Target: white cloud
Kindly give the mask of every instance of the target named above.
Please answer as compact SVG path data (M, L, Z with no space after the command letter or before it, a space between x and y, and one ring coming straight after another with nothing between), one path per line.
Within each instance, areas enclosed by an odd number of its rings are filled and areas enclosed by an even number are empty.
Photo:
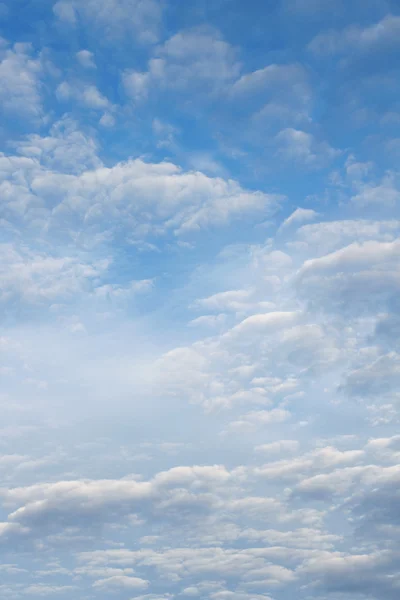
M70 82L65 81L58 85L56 91L56 95L60 102L68 102L72 100L90 109L97 110L111 109L112 105L106 97L102 95L100 91L93 84L85 84L78 82Z
M200 28L180 32L174 35L158 48L154 57L148 62L148 69L145 73L129 70L123 74L123 83L128 94L136 101L145 98L151 89L160 90L170 90L181 93L189 92L198 96L210 96L223 90L227 83L234 81L240 73L240 64L237 60L235 50L226 42L222 38L218 31L208 28Z
M67 23L73 25L77 22L77 15L74 3L62 0L55 3L53 7L53 11L56 17L62 22Z
M90 264L82 262L78 259L73 257L58 257L31 251L23 247L17 248L10 244L3 244L1 249L2 259L0 263L1 282L0 287L0 302L5 303L14 303L18 302L32 304L50 303L60 299L66 300L93 286L93 281L103 273L107 266L104 262Z
M97 580L93 585L94 588L102 590L116 590L120 589L129 590L142 590L148 588L149 582L145 580L140 578L127 576L123 575L115 575L104 579Z
M1 532L2 537L13 532L12 528L18 528L17 534L24 533L28 536L43 536L56 530L71 526L77 518L86 520L89 528L92 524L100 521L113 522L117 514L121 517L137 513L144 517L154 515L168 519L172 519L185 509L194 518L198 509L212 510L213 505L218 502L217 497L213 498L211 492L227 486L230 478L229 472L222 466L203 466L185 467L181 466L159 473L150 481L137 481L133 479L60 481L55 483L36 484L32 486L0 490L0 494L7 506L18 504L19 508L9 514L9 523L2 523Z
M369 268L372 264L383 263L388 260L396 260L400 253L400 241L396 240L388 243L371 241L360 245L356 243L323 257L309 260L305 262L299 273L300 278L306 277L313 274L333 272L340 269L344 271L358 269Z
M133 71L125 71L123 74L123 83L127 93L130 97L136 101L141 100L146 98L148 94L150 82L150 75L149 73Z
M49 585L37 583L37 584L30 585L24 588L23 593L28 595L32 595L42 597L52 596L55 594L59 594L72 593L77 590L76 586L67 586Z
M99 122L100 125L107 128L111 128L115 126L116 122L116 120L114 116L110 113L109 112L105 112L100 119Z
M78 61L83 67L88 69L92 69L96 68L96 65L94 59L94 55L93 53L89 51L84 49L85 50L77 51L76 56Z
M291 415L289 411L277 408L269 411L253 411L242 416L237 420L229 423L226 433L236 433L238 432L250 433L258 429L275 424L287 421Z
M400 231L400 221L394 220L377 221L373 220L361 219L359 220L350 220L330 221L320 222L313 224L304 225L297 230L295 241L290 243L289 247L295 246L297 239L307 248L307 252L315 256L322 255L344 247L354 242L362 243L366 241L391 242L397 237Z
M280 227L281 232L284 229L301 224L305 222L314 220L318 217L318 213L315 210L311 209L298 208L288 217L287 217Z
M348 27L341 32L333 31L319 34L313 39L309 45L309 49L313 52L320 55L333 54L346 54L350 52L366 53L373 51L377 52L383 49L394 49L399 44L400 26L400 17L388 14L382 20L372 25L366 27L362 27L358 25Z
M274 310L275 306L272 302L258 301L256 300L254 290L229 290L229 291L217 293L207 298L197 300L194 306L197 308L213 311L222 312L229 312L231 311L241 313L258 312L262 310Z
M226 314L220 314L218 315L204 315L190 321L188 326L195 327L215 327L224 325L226 318Z
M255 447L255 451L263 453L263 455L268 454L293 453L299 450L299 442L295 440L282 440L280 441L274 442L267 444L263 444Z
M376 311L379 306L384 310L390 300L397 292L399 281L398 259L400 255L400 243L397 239L391 242L384 242L368 241L362 244L355 243L322 257L306 261L298 273L298 281L300 288L304 290L313 303L323 305L325 311L333 308L353 311L360 310L361 305L363 311Z
M376 206L393 209L400 204L400 191L397 186L395 178L390 174L385 176L380 184L376 185L370 183L366 185L360 186L360 188L356 194L352 196L351 200L354 204L363 209Z
M42 99L42 87L41 78L43 74L43 67L39 58L33 57L33 49L29 44L17 43L11 48L0 49L0 78L2 82L0 92L0 103L4 112L10 116L14 115L22 119L28 118L33 119L41 118L43 114Z
M315 139L313 135L304 131L292 128L286 128L278 133L275 138L277 149L277 156L294 164L311 168L317 168L329 163L340 154L340 151L334 149L325 141L320 142Z
M56 3L52 9L59 22L74 26L80 21L87 27L98 29L101 35L98 39L104 42L114 42L125 36L129 36L133 31L141 43L152 43L157 42L162 14L162 3L155 0L88 0L83 4L76 0L63 0Z
M285 312L279 311L277 312L271 312L263 314L259 314L248 317L225 334L225 338L234 339L240 337L240 338L264 335L269 332L279 331L286 326L294 325L299 318L299 314L295 312Z
M103 165L97 155L98 148L96 142L90 137L83 134L77 127L77 123L69 118L65 117L54 124L51 128L48 136L43 137L37 134L32 134L26 137L26 139L15 144L18 151L22 156L38 160L45 167L55 171L79 173L87 169L92 169Z
M307 73L303 66L296 64L270 64L261 69L241 75L227 90L227 95L235 110L238 110L240 115L244 110L250 118L247 125L255 135L258 129L266 130L276 130L284 126L306 124L310 122L310 114L312 103L312 91Z
M376 132L372 118L350 138L355 153L343 157L326 142L323 131L347 144L340 102L353 103L358 71L345 68L361 66L362 76L385 60L391 70L399 19L390 16L371 28L366 8L357 24L327 38L334 51L321 88L321 67L312 55L304 62L297 37L287 55L279 52L279 38L294 31L293 11L308 18L301 38L321 29L324 10L342 24L348 14L343 2L316 0L284 0L258 33L244 17L242 26L251 33L252 47L235 48L240 13L221 10L221 2L179 8L179 27L224 17L223 35L207 26L176 31L176 9L171 4L161 34L162 0L53 0L54 22L32 20L20 30L28 32L34 46L0 44L0 70L6 91L0 94L6 129L15 128L14 141L3 137L7 152L0 156L1 223L4 238L0 253L2 417L0 433L1 575L0 598L120 596L137 600L209 599L214 600L264 600L371 597L377 600L398 600L400 523L397 495L400 479L399 405L400 364L398 175L378 152L397 143L395 116L375 119L385 132L360 144L362 135ZM390 77L380 75L365 82L365 99L381 106L387 94L398 100ZM109 84L123 77L126 93L137 105L113 106L95 77ZM276 224L272 217L284 198L273 190L288 188L290 208ZM57 116L62 105L83 117L81 127L68 116ZM309 173L338 157L336 173ZM181 155L185 169L174 160L151 162L153 156ZM28 123L36 127L41 117L41 130L22 137ZM271 52L258 53L264 32ZM291 55L304 64L282 64ZM43 41L57 39L57 44L41 49ZM279 20L279 36L269 34ZM61 71L48 64L50 55Z
M377 396L381 397L389 392L396 391L400 383L400 355L395 352L392 352L386 355L383 355L373 362L351 372L347 374L343 387L349 394L362 397Z
M20 150L35 158L2 157L4 172L0 173L3 177L4 217L10 220L16 219L16 214L23 216L25 222L36 219L46 222L45 226L56 232L60 228L75 237L77 225L80 231L90 230L93 235L112 237L114 230L123 231L133 240L142 240L151 235L158 236L171 232L179 236L213 226L225 226L237 219L248 216L270 214L276 210L281 197L256 191L245 190L235 181L209 177L199 172L185 172L172 163L151 164L139 159L117 164L109 168L100 166L94 151L96 146L93 141L71 128L67 121L59 125L50 137L30 136L27 142L18 145ZM68 166L73 171L82 170L86 166L81 174L73 175L50 170L44 166L64 168ZM16 184L12 174L12 168L18 169L21 183ZM38 158L43 159L43 166Z

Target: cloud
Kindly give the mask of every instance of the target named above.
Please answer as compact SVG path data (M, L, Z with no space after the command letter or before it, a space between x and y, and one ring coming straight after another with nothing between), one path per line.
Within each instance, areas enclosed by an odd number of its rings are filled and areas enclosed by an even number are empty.
M70 82L65 81L58 85L56 92L56 96L60 102L66 102L75 101L84 106L90 109L99 110L111 109L112 105L106 97L102 95L95 85L91 84L86 84L78 82Z
M226 317L223 313L218 315L207 315L201 316L195 319L192 319L188 324L189 326L194 327L217 327L225 323Z
M140 578L121 575L116 575L111 577L103 579L97 580L93 585L94 588L101 590L116 590L120 589L129 590L142 590L148 588L149 582Z
M25 587L23 591L24 594L42 597L52 596L55 594L59 594L72 593L77 590L76 586L62 586L41 584L39 583Z
M281 231L285 229L293 226L297 226L305 222L314 220L318 217L318 213L312 209L297 208L289 217L287 217L280 227Z
M163 45L158 47L154 57L148 62L148 70L144 72L128 70L123 74L123 82L126 90L133 100L138 101L147 97L151 90L171 90L177 93L196 93L196 97L205 95L210 96L222 91L228 82L232 82L240 73L240 64L237 60L235 51L231 45L224 41L218 31L211 28L204 27L196 29L182 31L169 38Z
M160 576L165 576L168 572L173 572L181 578L193 577L203 582L205 577L231 578L235 579L245 578L246 574L257 568L265 568L265 580L286 581L291 572L287 569L269 566L267 557L268 553L256 548L250 548L242 551L233 549L213 548L175 548L164 552L146 551L133 552L103 551L84 554L80 558L93 564L140 564L144 559L147 564L158 571Z
M296 125L309 123L312 103L312 92L307 72L301 64L269 64L263 68L243 74L227 89L227 98L230 102L233 110L241 114L245 111L250 118L248 126L254 129L255 134L257 128L275 129L285 123L287 128L288 124Z
M396 220L370 220L364 219L354 220L348 219L337 221L324 221L313 224L302 225L297 231L295 239L289 243L289 247L296 247L296 242L300 242L302 246L307 248L307 252L315 256L322 255L338 250L353 243L361 243L366 241L389 242L393 241L397 237L400 230L400 222Z
M293 453L297 451L299 447L299 442L295 440L281 440L281 441L264 444L255 447L255 451L258 452L263 453L263 455L268 454Z
M278 133L275 138L277 149L277 156L296 165L311 168L318 168L329 163L340 154L340 151L333 149L326 141L318 142L313 135L304 131L292 128L286 128Z
M136 294L146 293L152 289L154 285L154 280L139 280L137 281L131 281L128 286L123 286L116 284L105 284L95 288L94 291L94 295L102 298L115 299L126 299L130 298Z
M287 421L291 415L289 411L282 409L274 409L270 411L253 411L242 416L237 420L229 423L226 433L235 433L239 432L248 433L263 427Z
M0 104L5 114L23 119L39 119L43 116L42 95L42 86L43 66L41 63L40 58L34 57L32 48L29 44L17 43L11 48L0 48L0 76L2 83L0 93Z
M115 43L115 41L127 36L133 31L141 43L155 43L158 38L161 21L163 4L155 0L99 0L89 0L83 4L74 0L61 0L54 5L53 10L56 17L60 22L69 26L76 26L79 21L86 26L89 30L94 29L101 32L101 41L109 43Z
M62 0L55 3L53 7L53 11L56 17L62 22L67 23L71 25L75 24L77 20L77 14L74 3Z
M397 239L391 242L368 241L361 244L355 243L322 257L306 261L298 273L298 283L301 290L307 290L308 297L313 296L313 303L323 303L325 311L334 306L350 311L359 310L376 310L377 306L385 307L396 294L398 283L398 257L400 253L400 244Z
M283 0L267 14L224 1L168 4L162 0L54 0L38 8L30 0L10 28L11 43L0 40L4 152L0 156L0 292L1 316L0 358L2 426L0 432L1 577L0 596L9 599L71 596L82 598L252 600L367 598L393 600L399 598L400 482L399 400L400 367L398 174L394 162L398 139L396 59L398 19L380 4L308 0ZM31 39L32 46L13 42Z
M225 338L235 339L239 337L242 339L245 337L251 337L254 335L262 335L268 332L281 329L286 326L295 324L299 317L299 314L295 312L285 312L276 311L267 313L254 315L245 319L225 334Z
M334 447L329 446L321 448L318 448L298 457L278 460L279 461L268 462L264 465L257 467L255 471L258 477L276 480L282 479L288 481L299 482L295 490L304 490L312 483L325 483L335 476L335 472L331 472L327 475L319 474L323 471L329 471L338 466L360 462L364 457L364 452L360 450L341 451ZM357 467L349 468L347 472L351 475L357 471ZM314 477L309 476L313 471L319 473Z
M129 479L116 480L64 481L11 489L1 489L0 494L7 506L18 504L19 508L9 514L8 522L1 524L0 531L2 540L9 540L9 536L31 538L40 538L80 523L81 527L90 527L94 525L106 524L130 515L139 514L143 517L173 519L179 515L180 520L186 512L188 518L195 518L197 513L201 514L209 512L219 499L210 493L221 486L226 486L230 478L230 473L222 466L195 466L193 467L178 467L156 474L152 480L146 482Z
M368 207L378 206L393 209L400 204L400 192L397 185L396 178L389 174L388 173L380 184L376 185L370 183L366 185L360 186L358 193L352 196L351 201L358 207L364 209Z
M259 301L257 302L254 297L254 290L231 290L215 294L207 298L200 299L196 301L195 306L196 308L210 310L210 311L227 312L233 311L239 313L257 312L263 310L273 310L275 307L273 303Z
M102 274L107 266L104 262L93 264L84 263L73 257L59 257L31 251L23 246L19 248L9 244L2 244L2 259L0 263L1 282L0 287L0 301L4 304L19 302L29 304L51 303L61 299L66 300L93 286L93 282Z
M244 189L235 181L205 175L195 171L185 172L173 163L147 163L140 159L132 160L109 167L100 166L95 154L96 143L74 129L72 123L67 119L55 126L50 137L30 136L27 141L18 145L19 150L26 153L30 158L2 157L4 168L1 174L4 195L3 216L9 220L22 218L25 223L38 218L49 231L63 230L63 235L69 232L74 238L79 232L91 231L91 240L96 239L96 235L109 237L124 232L133 240L142 240L150 236L161 236L170 232L178 236L215 226L225 226L235 220L249 216L270 214L276 210L281 197ZM21 183L16 184L11 169L18 169ZM52 170L48 167L68 169L60 172Z
M383 396L389 392L397 390L400 382L400 355L394 352L381 356L372 363L355 370L347 374L345 381L342 387L344 391L353 396L367 397L372 396Z
M319 34L309 43L309 48L312 52L320 55L333 54L346 54L350 52L364 53L375 52L386 50L395 49L399 42L400 24L400 16L388 14L380 21L367 27L362 27L358 25L348 27L341 32L333 31L326 33Z
M76 56L78 61L83 67L88 69L92 69L96 68L96 65L94 59L94 54L91 52L87 50L81 50L76 53Z
M48 136L41 136L37 134L30 134L23 140L15 143L15 147L20 155L38 160L42 166L52 171L61 171L65 173L74 173L78 174L85 170L103 166L97 154L98 152L98 147L94 139L84 134L78 127L76 122L70 118L66 117L53 124Z

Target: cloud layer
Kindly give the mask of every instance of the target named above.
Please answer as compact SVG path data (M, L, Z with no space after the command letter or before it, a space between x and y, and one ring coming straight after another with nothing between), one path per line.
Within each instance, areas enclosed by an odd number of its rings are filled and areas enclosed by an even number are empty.
M79 600L293 600L395 600L399 597L400 371L400 236L398 6L391 0L355 3L282 0L269 7L256 1L248 11L239 0L187 3L158 0L54 0L44 3L27 2L24 11L0 4L0 67L0 142L0 301L2 330L0 336L0 596L12 600L73 597Z

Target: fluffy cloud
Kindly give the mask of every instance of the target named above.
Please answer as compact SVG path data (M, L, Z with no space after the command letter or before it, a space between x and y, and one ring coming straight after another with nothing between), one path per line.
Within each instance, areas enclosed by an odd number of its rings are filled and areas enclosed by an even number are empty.
M86 27L90 26L101 32L101 37L104 41L113 42L120 37L129 35L133 30L142 43L152 43L157 40L162 12L162 4L156 0L100 0L90 0L83 5L75 0L60 0L53 6L53 11L57 19L63 24L74 26L81 21Z
M237 111L243 117L244 112L251 116L248 126L256 137L258 132L268 130L273 131L285 124L286 128L289 123L294 127L300 124L307 125L310 121L310 113L312 105L312 92L307 71L300 64L269 64L263 68L242 74L227 91L228 97L233 111Z
M1 523L1 535L4 541L12 534L39 537L66 527L72 527L77 520L83 525L85 521L88 527L97 524L110 522L134 514L140 514L144 517L154 514L155 518L181 518L184 513L194 517L198 511L207 513L219 499L209 494L212 490L226 485L231 475L222 467L198 467L177 467L166 472L158 473L151 481L145 482L130 479L87 481L63 481L52 484L39 484L27 487L0 490L6 506L19 505L21 506L9 514L9 523Z
M112 108L111 104L107 98L92 84L86 84L78 82L74 82L70 83L65 81L58 85L56 92L56 96L60 102L69 102L71 101L76 102L90 109L97 110L103 110Z
M28 44L18 43L11 48L5 47L0 47L0 76L2 83L0 94L0 103L5 114L23 119L26 118L37 119L43 116L42 99L42 89L41 77L43 74L43 66L39 58L34 56L32 47Z
M64 257L50 256L44 253L35 253L24 247L18 248L10 244L3 244L1 248L2 259L0 263L1 282L0 287L0 303L11 303L20 302L30 304L50 303L75 297L85 290L93 286L93 282L103 273L107 266L107 262L100 262L96 264L86 264L75 257Z
M334 53L347 54L349 51L362 53L377 52L395 48L398 44L400 28L400 18L396 15L387 15L380 21L370 26L364 27L357 26L349 27L341 32L331 32L319 34L309 45L309 49L313 52L320 54L329 53Z
M158 236L170 232L181 235L212 226L229 224L233 220L252 214L267 215L276 210L280 197L276 195L243 189L236 181L209 177L199 172L186 172L171 163L147 163L140 159L133 160L110 167L99 166L99 161L94 155L95 144L65 122L59 125L50 139L33 136L18 147L30 158L2 157L2 186L5 192L2 210L5 219L21 218L24 222L37 220L49 231L63 230L75 238L80 232L91 231L91 237L100 239L121 233L125 228L125 236L140 240L149 236ZM50 170L46 167L66 167L75 174ZM81 158L87 167L81 172L83 167ZM43 166L37 156L43 159Z
M172 37L159 47L155 57L150 60L147 72L128 71L124 72L123 80L127 93L136 101L145 98L152 88L164 90L173 90L179 93L196 91L196 95L212 94L222 90L226 84L232 81L240 74L240 64L237 60L234 49L222 39L218 31L206 28L180 32Z
M318 142L311 133L292 128L286 128L278 133L275 138L277 149L277 155L281 158L300 166L311 168L317 168L322 165L331 161L338 155L338 151L329 146L327 142Z
M381 242L371 241L361 244L355 243L322 257L306 261L300 270L298 276L299 285L301 289L307 289L308 296L313 298L313 303L322 302L326 309L330 306L342 307L348 311L361 310L376 310L377 306L384 307L397 294L398 280L398 258L400 254L400 244L397 239L392 242Z
M77 173L103 166L97 154L98 147L94 139L86 135L78 129L76 122L66 117L52 125L48 136L43 137L37 134L32 134L14 144L18 152L22 157L35 159L44 167L52 171L61 171L65 173ZM31 163L32 167L38 168L38 163ZM13 157L8 159L12 161Z
M78 61L84 68L91 69L96 68L96 66L93 53L87 50L82 50L78 52L77 52L76 56Z

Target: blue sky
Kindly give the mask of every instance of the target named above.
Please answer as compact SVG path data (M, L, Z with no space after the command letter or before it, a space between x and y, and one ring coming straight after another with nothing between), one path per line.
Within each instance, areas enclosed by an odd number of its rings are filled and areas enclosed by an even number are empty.
M0 2L0 247L1 358L0 489L0 597L6 599L149 600L396 600L400 593L399 561L400 245L400 17L398 2L379 0L174 1L163 0L12 0Z

